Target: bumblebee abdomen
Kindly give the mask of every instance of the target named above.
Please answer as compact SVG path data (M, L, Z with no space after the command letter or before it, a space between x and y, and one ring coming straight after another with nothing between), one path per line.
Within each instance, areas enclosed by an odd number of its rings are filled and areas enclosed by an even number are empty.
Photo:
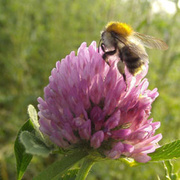
M131 74L134 75L138 73L140 71L141 71L143 64L144 66L144 61L136 54L129 50L129 48L125 46L126 47L123 47L120 53L121 53L121 58L123 62L124 62L128 69Z
M130 57L126 59L125 58L125 63L130 73L133 75L137 74L140 70L141 72L141 70L144 65L144 60L143 62L140 58L136 58Z

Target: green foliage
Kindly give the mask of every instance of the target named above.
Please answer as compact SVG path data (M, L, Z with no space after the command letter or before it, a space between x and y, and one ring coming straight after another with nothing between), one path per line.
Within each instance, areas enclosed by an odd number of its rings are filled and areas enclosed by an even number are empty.
M175 158L179 158L180 156L180 140L178 140L164 145L161 147L157 149L156 150L154 153L149 154L150 157L152 158L151 161L162 161L171 159Z
M77 174L79 170L80 169L71 169L73 170L69 170L65 173L67 174L65 174L60 178L57 180L75 180Z
M22 127L18 133L14 146L14 151L16 158L17 174L17 178L18 180L22 179L22 177L27 168L27 167L31 161L33 155L39 155L44 157L49 155L52 149L45 144L46 142L39 130L39 124L38 122L37 113L35 109L32 105L29 105L28 108L28 113L30 118ZM37 138L40 137L41 139Z
M95 162L93 158L88 157L87 156L84 160L83 164L82 164L80 169L75 180L85 180L87 177L89 173L89 172L94 164Z
M35 129L34 128L30 120L28 121L23 125L18 134L15 142L14 149L15 154L16 158L17 174L17 179L20 180L22 177L24 173L32 158L32 155L31 154L27 154L26 151L26 150L23 145L20 141L20 138L19 140L21 133L22 133L27 130L30 132L31 132Z
M148 76L150 84L150 89L158 87L160 95L157 100L153 103L152 116L155 121L161 121L161 128L157 131L163 134L162 144L173 141L175 139L180 139L179 129L180 125L180 104L179 106L180 98L180 72L180 59L179 31L180 25L179 21L180 17L180 11L177 5L177 10L174 14L170 15L162 11L156 14L151 13L151 1L141 0L134 0L130 1L120 0L101 0L95 1L83 0L56 0L52 1L48 0L41 1L33 0L15 0L0 0L0 66L1 72L0 85L0 114L1 118L0 141L0 153L1 167L1 172L2 179L14 179L15 175L15 158L13 155L12 145L19 128L24 122L28 118L26 114L26 108L30 103L37 107L37 97L43 95L43 88L47 84L51 69L55 66L56 61L62 59L73 50L77 51L80 44L85 41L89 44L94 40L99 41L99 35L105 24L111 20L117 20L131 24L133 28L139 32L151 35L165 40L169 46L169 50L165 52L161 52L154 50L148 50L150 60ZM113 163L105 163L95 165L89 179L96 179L100 177L105 180L108 179L138 179L156 179L156 173L160 178L164 176L163 166L154 163L150 165L130 168L126 165L113 165ZM52 160L48 158L40 162L36 159L33 161L24 177L26 179L33 176L46 167ZM180 160L173 161L175 170L180 168Z
M35 107L30 104L28 107L28 111L29 117L34 126L34 129L35 127L36 131L39 131L39 127L40 127L38 120L37 112L35 108L33 108Z
M178 179L178 174L174 172L173 165L171 161L165 161L164 164L164 166L166 174L166 179L169 180L178 180L179 178Z
M67 170L73 166L73 165L86 156L87 156L87 153L83 151L78 151L74 153L63 157L61 160L57 161L52 164L47 168L41 172L38 176L34 177L33 180L47 180L51 179L56 180L62 177Z
M21 142L24 146L26 150L26 153L29 154L35 155L46 156L44 157L48 156L51 151L51 149L46 146L41 140L37 138L34 134L27 131L23 131L20 135L20 140Z
M37 141L39 141L43 142L40 144L48 145L45 147L50 146L50 143L48 139L43 135L39 129L40 125L39 125L37 112L34 106L30 104L29 106L28 104L28 114L30 119L33 124L35 130L33 135L32 133L32 136L36 135L35 136L37 137L34 137L40 139Z

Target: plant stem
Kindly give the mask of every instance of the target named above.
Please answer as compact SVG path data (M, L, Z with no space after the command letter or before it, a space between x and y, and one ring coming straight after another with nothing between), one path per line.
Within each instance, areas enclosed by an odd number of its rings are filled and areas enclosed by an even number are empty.
M87 156L87 153L83 151L81 151L81 154L78 150L77 152L74 152L74 153L67 156L65 156L61 159L55 162L48 167L35 177L34 176L33 180L56 180L60 178L63 174L65 172L70 168L76 163L86 156Z
M85 180L91 168L95 162L94 160L88 157L86 159L85 157L83 164L81 165L81 169L79 171L77 175L76 180Z

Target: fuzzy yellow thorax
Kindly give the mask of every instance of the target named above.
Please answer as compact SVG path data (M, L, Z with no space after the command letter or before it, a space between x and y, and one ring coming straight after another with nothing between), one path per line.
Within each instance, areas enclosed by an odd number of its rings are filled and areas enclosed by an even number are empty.
M126 37L130 35L131 35L131 34L133 31L132 27L126 24L127 23L113 22L109 22L106 26L106 31L111 32L113 31L114 32L124 37Z

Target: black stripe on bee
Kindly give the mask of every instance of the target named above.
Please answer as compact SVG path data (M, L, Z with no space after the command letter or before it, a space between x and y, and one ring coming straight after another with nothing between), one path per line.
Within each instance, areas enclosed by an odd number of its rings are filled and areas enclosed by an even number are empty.
M134 74L138 72L144 64L144 61L136 54L129 49L129 47L125 46L121 49L120 53L120 57L122 60L126 65L130 73L134 75Z

